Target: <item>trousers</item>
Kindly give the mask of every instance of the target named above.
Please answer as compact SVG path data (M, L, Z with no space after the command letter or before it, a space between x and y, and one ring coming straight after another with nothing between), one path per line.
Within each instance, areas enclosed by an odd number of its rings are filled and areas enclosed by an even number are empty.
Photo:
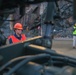
M76 43L76 36L73 36L73 47L75 47Z

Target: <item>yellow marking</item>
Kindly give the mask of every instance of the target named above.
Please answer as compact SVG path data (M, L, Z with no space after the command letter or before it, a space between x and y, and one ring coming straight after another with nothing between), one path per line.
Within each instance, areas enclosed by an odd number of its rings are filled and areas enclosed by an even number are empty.
M28 46L32 47L43 50L47 49L46 48L41 46L31 44Z
M35 36L37 37L30 38L25 41L29 41L41 38L43 36Z

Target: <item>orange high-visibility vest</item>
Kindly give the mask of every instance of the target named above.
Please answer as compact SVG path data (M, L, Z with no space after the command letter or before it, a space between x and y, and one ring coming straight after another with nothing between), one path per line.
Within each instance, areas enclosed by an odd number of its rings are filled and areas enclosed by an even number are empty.
M11 38L13 43L17 43L23 41L27 40L26 39L26 37L23 33L21 36L21 40L20 40L13 35L9 36L8 39L10 39Z

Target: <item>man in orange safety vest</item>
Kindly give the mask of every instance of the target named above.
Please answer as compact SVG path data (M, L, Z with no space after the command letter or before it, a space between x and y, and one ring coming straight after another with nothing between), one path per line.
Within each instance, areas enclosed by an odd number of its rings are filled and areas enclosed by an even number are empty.
M14 35L10 35L8 38L9 44L13 43L17 43L23 41L27 40L26 39L26 38L25 34L22 34L23 27L21 23L16 23L14 26L14 30L15 34Z

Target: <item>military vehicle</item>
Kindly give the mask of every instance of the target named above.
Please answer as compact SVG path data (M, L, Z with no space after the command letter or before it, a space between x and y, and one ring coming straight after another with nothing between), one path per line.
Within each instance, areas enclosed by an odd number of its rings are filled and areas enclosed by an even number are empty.
M50 47L49 49L46 39L47 41L46 35L45 37L41 36L37 36L39 37L34 37L29 39L25 41L24 41L14 44L7 45L0 47L0 75L76 75L75 70L76 72L75 66L76 68L76 59L74 58L62 55L61 55L57 53L53 50L52 51ZM55 2L59 0L6 0L8 1L4 0L0 0L0 11L3 11L0 13L4 13L0 15L2 16L6 11L4 11L7 9L10 10L16 7L21 6L23 8L25 4L34 4L39 3L44 1L51 2ZM49 20L53 17L50 18L50 17L46 17L46 21L44 22L47 24L51 24L51 20ZM0 19L4 21L4 19L2 18ZM10 13L12 11L7 11L8 12ZM50 11L46 10L49 12L51 12L51 9ZM48 3L49 5L47 6L50 6L50 4ZM49 18L48 21L47 18ZM50 45L51 47L51 44Z

